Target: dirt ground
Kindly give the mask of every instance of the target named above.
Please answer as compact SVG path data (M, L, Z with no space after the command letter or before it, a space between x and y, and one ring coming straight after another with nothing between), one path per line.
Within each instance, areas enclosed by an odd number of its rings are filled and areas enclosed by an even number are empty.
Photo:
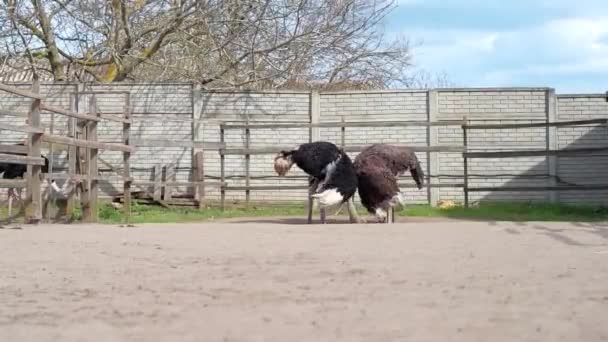
M298 225L302 220L279 220L173 225L139 225L133 229L114 226L25 226L21 229L0 229L0 341L391 341L608 341L608 225L565 223L522 223L419 220L391 225Z

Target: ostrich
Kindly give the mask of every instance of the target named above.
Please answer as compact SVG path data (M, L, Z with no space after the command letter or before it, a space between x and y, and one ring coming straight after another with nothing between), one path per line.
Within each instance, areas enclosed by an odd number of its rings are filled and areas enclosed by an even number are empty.
M424 173L414 152L409 148L386 144L374 144L365 148L355 159L354 164L357 173L359 196L363 205L369 213L374 214L379 221L389 223L394 221L394 214L393 207L399 204L404 206L405 200L404 195L400 192L397 181L399 176L409 170L419 189L422 189L424 182Z
M357 176L351 160L345 152L332 143L323 141L301 144L297 149L289 151L282 151L275 157L274 166L276 173L280 176L286 175L294 163L311 177L309 185L308 222L312 221L312 199L319 199L321 222L325 224L325 208L334 205L347 203L351 223L359 221L353 201L353 196L357 189Z
M2 173L2 179L12 179L23 178L27 170L27 165L22 164L6 163L2 162L0 165L0 173ZM12 201L15 199L21 200L21 188L16 193L13 188L9 188L7 194L8 198L9 214L10 216L12 209ZM44 160L45 165L41 168L43 173L48 173L49 165L49 160L45 157L41 155ZM9 152L5 154L22 155L27 155L22 153L11 153ZM24 143L18 143L17 146L24 146Z

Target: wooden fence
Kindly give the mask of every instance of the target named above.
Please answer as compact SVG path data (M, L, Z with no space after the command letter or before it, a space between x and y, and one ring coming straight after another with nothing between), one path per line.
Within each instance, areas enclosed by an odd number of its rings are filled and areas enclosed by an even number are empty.
M347 122L343 120L339 122L309 123L282 123L262 124L240 123L220 123L220 143L225 146L225 130L244 130L245 140L245 148L231 148L225 147L219 149L220 157L221 208L225 209L226 191L245 191L245 203L249 207L251 191L302 190L309 189L307 183L300 185L273 185L251 186L251 180L255 178L250 175L250 155L276 154L282 150L289 150L294 146L274 146L251 148L251 131L257 129L309 128L309 142L313 141L312 128L340 128L340 146L347 152L359 152L366 146L362 145L345 145L347 128L351 127L418 127L463 126L464 122L460 120L450 120L433 122L423 121L395 121L373 122ZM225 160L225 155L240 155L245 157L245 186L231 186L226 183ZM407 146L416 152L426 152L428 157L431 153L442 152L465 152L464 145L443 145L431 146L428 138L426 146ZM462 183L438 184L432 182L432 175L430 171L430 165L427 165L426 180L425 185L428 192L432 188L448 187L452 188L464 187ZM261 178L269 178L265 176Z
M472 158L509 158L543 156L549 158L549 164L556 164L552 158L563 156L576 156L608 151L608 146L604 146L588 148L579 148L551 149L548 143L546 149L542 150L523 150L501 151L483 151L481 152L468 150L468 131L473 130L508 129L537 128L544 128L548 130L552 127L567 127L587 125L603 125L608 130L608 119L599 119L534 123L508 124L478 124L472 125L467 122L465 117L466 123L462 126L463 134L463 144L466 150L463 154L464 172L464 197L465 207L469 207L469 192L510 191L518 192L567 191L579 191L608 190L608 184L578 185L525 186L469 187L469 178L468 161Z
M16 164L28 164L27 180L2 180L0 187L19 188L27 188L26 205L31 208L26 216L26 222L37 223L42 219L42 179L46 178L49 182L56 179L70 179L75 178L84 183L79 186L83 191L80 204L83 209L83 219L87 222L97 222L98 200L98 182L107 179L99 176L98 167L99 150L119 151L123 153L123 172L121 176L125 195L124 213L128 223L130 216L131 194L130 159L135 149L130 143L131 118L129 100L125 106L125 110L121 117L102 117L96 107L95 93L91 91L88 111L83 113L73 109L66 109L46 104L43 96L39 94L40 86L38 80L34 80L31 91L0 84L0 90L16 95L33 99L27 115L27 125L19 126L1 124L0 129L28 133L28 143L26 147L2 144L0 148L0 161ZM123 123L122 143L107 143L97 142L97 125L103 120ZM68 145L68 173L52 173L52 152L55 144ZM69 136L54 135L54 113L69 117ZM42 174L41 167L45 162L41 156L41 147L43 142L49 144L50 155L49 174ZM47 133L41 126L40 115L42 111L50 112L52 116L50 129ZM75 190L68 193L67 206L68 212L75 207ZM23 116L19 113L2 110L2 115ZM3 154L7 152L27 154L26 156Z

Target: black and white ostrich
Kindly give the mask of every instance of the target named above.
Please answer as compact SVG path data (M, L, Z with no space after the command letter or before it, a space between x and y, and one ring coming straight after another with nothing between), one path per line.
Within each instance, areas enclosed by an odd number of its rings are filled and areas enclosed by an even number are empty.
M23 178L27 170L27 165L10 163L0 162L0 173L2 173L2 179L14 179ZM11 215L12 208L12 204L13 200L21 200L21 188L16 193L13 188L9 188L7 193L8 199L9 215ZM44 160L45 165L41 167L42 173L48 173L49 165L49 160L45 156L41 155ZM16 153L8 152L4 154L22 155L24 156L28 154L20 153ZM18 143L17 146L24 146L24 143Z
M333 143L322 141L300 144L297 149L289 151L282 151L275 157L274 166L276 173L280 176L286 175L294 163L311 177L309 188L308 223L312 222L312 205L313 199L318 199L322 224L325 223L325 208L336 205L342 205L347 203L351 223L359 221L353 201L353 197L357 189L357 176L352 161L347 154Z
M365 148L355 159L354 164L358 179L358 192L362 203L369 213L374 214L379 221L389 223L394 221L394 205L405 205L405 198L398 185L398 177L402 175L409 170L419 189L422 189L424 182L424 173L416 155L410 148L386 144L374 144Z

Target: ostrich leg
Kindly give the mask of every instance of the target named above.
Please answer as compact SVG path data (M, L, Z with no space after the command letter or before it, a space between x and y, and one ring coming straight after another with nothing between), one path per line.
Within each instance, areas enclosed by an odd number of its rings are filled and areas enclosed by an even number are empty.
M14 190L13 188L9 188L7 192L8 200L8 216L10 217L12 214L12 205L14 194Z
M308 205L308 212L307 223L310 224L312 223L313 201L312 194L315 192L318 186L318 180L314 178L311 177L309 181Z
M348 201L347 206L348 204L349 219L350 223L361 223L361 221L356 210L353 197L351 197Z

